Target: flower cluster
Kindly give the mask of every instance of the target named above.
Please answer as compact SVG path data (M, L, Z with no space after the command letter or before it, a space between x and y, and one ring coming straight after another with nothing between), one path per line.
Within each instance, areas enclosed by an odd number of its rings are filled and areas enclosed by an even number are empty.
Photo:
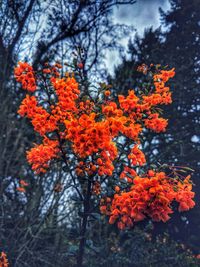
M131 188L127 191L122 190L118 187L112 201L109 198L109 201L102 199L101 204L101 212L105 214L110 216L109 223L114 224L117 220L118 227L122 229L126 227L130 227L136 222L144 220L147 217L151 218L154 221L161 221L165 222L170 219L170 214L173 213L171 205L173 201L179 202L179 211L185 211L193 208L195 204L193 200L194 194L191 190L192 190L192 185L189 180L190 176L187 177L181 182L175 179L168 177L164 172L160 172L156 173L150 170L146 177L141 177L137 176L132 180L132 184Z
M167 120L162 118L159 118L159 116L156 112L155 114L151 114L146 120L145 118L145 124L146 128L150 129L158 133L161 132L165 131L167 126Z
M16 188L19 192L21 192L25 193L26 192L26 188L28 185L28 183L24 180L20 180L19 182L20 186Z
M37 145L27 152L27 158L29 163L32 164L32 169L37 173L44 173L49 166L51 160L56 158L59 157L59 151L60 151L58 146L59 144L57 140L51 140L46 137L45 136L43 143L44 144Z
M143 152L139 149L137 145L136 145L131 149L131 153L128 156L128 158L130 161L132 165L139 165L141 166L145 164L146 162L145 156Z
M8 262L6 254L3 252L1 252L0 257L0 267L8 267Z
M36 83L34 74L32 66L31 66L27 63L23 62L19 62L17 67L15 69L14 73L16 80L22 84L22 88L31 92L34 92L36 89Z
M57 128L57 121L55 116L51 114L48 113L43 107L38 105L37 97L33 96L26 95L26 96L22 102L18 112L21 116L25 116L31 120L33 127L34 125L34 130L42 135L42 136L49 132L55 131Z
M63 113L63 111L66 118L66 113L73 112L77 113L76 101L80 92L78 88L78 84L74 78L72 77L68 77L66 78L54 79L56 78L51 79L52 84L58 99L58 105L56 105L55 110L57 111L57 115L62 115L59 113Z
M94 181L92 188L92 193L96 195L99 195L101 192L101 186L99 181Z

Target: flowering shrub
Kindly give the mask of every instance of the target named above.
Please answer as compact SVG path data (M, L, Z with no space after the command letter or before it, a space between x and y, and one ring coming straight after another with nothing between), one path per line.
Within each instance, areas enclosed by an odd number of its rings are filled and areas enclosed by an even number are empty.
M76 176L92 177L92 183L93 193L100 194L101 188L101 177L112 176L115 171L115 162L120 158L116 140L120 136L125 136L130 142L130 150L126 153L127 159L119 178L126 180L128 185L126 189L121 189L117 186L113 198L101 198L101 212L110 216L109 222L113 223L117 220L119 229L132 226L134 222L140 221L147 217L155 221L167 221L172 212L171 203L176 200L179 204L179 211L186 211L194 206L192 187L189 175L184 179L171 177L164 172L149 170L140 177L136 170L138 166L143 166L146 161L145 156L140 149L140 136L145 127L159 133L165 131L168 121L160 116L157 106L163 104L167 105L172 102L170 88L166 86L166 82L175 75L174 70L158 70L152 75L154 88L146 93L136 94L133 89L128 92L128 96L118 95L118 101L114 101L111 96L111 92L107 89L99 91L96 97L81 95L78 83L73 75L68 73L62 78L59 72L60 65L51 66L47 65L42 71L34 72L32 67L25 63L20 63L15 69L15 78L22 84L22 88L29 92L21 103L18 113L23 117L30 119L35 131L39 133L43 139L42 144L35 145L27 153L27 159L36 174L45 173L53 160L66 160L68 152L64 149L69 143L76 158ZM41 101L43 96L45 100Z
M77 191L84 201L83 232L86 227L87 218L90 212L90 200L95 197L100 200L100 212L109 216L109 223L117 223L119 228L131 227L136 222L149 218L155 221L161 221L165 222L169 219L172 212L172 202L178 202L178 211L186 211L194 206L192 187L190 176L184 177L180 174L178 167L170 167L167 171L152 169L148 170L145 166L146 161L145 156L141 149L143 133L148 129L157 133L164 132L167 126L167 120L161 117L160 105L167 105L172 102L170 89L166 84L175 74L174 69L168 70L160 70L157 66L153 71L144 65L138 69L147 75L148 71L152 81L152 86L148 88L140 88L140 90L129 90L128 96L118 95L117 101L112 95L108 86L101 84L97 91L91 91L82 78L83 74L82 70L83 66L76 65L79 71L75 73L67 73L62 77L60 73L61 65L57 63L53 67L46 63L44 68L36 72L26 63L20 63L15 69L15 77L27 93L19 108L18 113L23 117L27 117L31 122L35 131L42 137L42 143L34 145L27 153L27 159L36 174L44 174L54 162L62 161L74 181L79 181L79 186L75 183ZM112 194L106 195L106 184L112 178L116 184ZM80 182L87 184L87 191L80 187ZM60 185L56 192L62 192L62 185ZM24 186L18 190L25 192ZM73 158L68 156L73 154Z

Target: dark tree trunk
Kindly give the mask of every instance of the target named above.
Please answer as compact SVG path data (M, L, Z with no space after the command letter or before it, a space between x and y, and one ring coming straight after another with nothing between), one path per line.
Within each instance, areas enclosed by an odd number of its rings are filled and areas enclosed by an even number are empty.
M91 191L91 187L92 181L90 177L89 177L88 181L87 190L86 196L84 202L84 211L82 221L80 234L79 251L77 257L77 267L83 267L83 259L85 247L86 239L87 222L89 215L90 207Z

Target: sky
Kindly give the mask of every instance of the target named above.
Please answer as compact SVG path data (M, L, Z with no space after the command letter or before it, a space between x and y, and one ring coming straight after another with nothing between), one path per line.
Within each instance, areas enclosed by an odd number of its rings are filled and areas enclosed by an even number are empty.
M126 47L130 38L133 38L136 32L142 36L145 29L151 26L155 29L160 26L159 8L161 8L165 11L170 9L170 5L168 0L138 0L134 5L130 5L120 6L117 8L115 8L113 13L114 23L118 23L123 24L134 26L135 30L131 35L123 39L121 43ZM114 66L120 64L120 57L118 52L112 51L108 51L106 57L106 64L109 71L112 75L114 68Z

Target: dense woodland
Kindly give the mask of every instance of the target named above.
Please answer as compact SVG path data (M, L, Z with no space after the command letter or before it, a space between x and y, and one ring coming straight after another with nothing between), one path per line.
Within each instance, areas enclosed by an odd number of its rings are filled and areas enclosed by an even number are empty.
M113 7L128 4L134 5L134 1L101 0L97 1L67 0L44 1L34 0L25 1L17 0L1 0L0 5L0 92L1 96L0 117L1 124L0 135L0 250L6 252L11 266L16 267L51 267L74 266L77 253L77 242L79 235L79 216L81 211L78 205L77 195L65 186L61 193L54 190L56 182L64 183L68 177L61 170L59 166L42 176L35 175L26 161L26 151L39 137L33 133L31 125L17 115L17 110L24 93L19 88L14 79L13 72L18 61L29 61L37 70L45 61L52 62L58 61L62 64L79 61L83 63L83 71L88 80L105 81L109 83L113 94L127 94L129 89L139 90L138 84L149 84L148 78L137 71L138 66L142 64L160 64L177 70L171 86L173 101L172 105L164 108L165 117L169 119L168 129L165 133L157 135L147 132L143 143L149 164L158 163L189 167L194 170L192 177L195 185L196 205L194 209L184 214L176 213L168 223L154 223L146 221L129 230L121 231L114 226L107 223L107 218L101 215L97 208L88 225L87 238L85 249L85 267L94 266L120 267L167 266L200 266L194 256L200 254L200 211L199 201L200 191L199 172L200 138L199 134L200 124L200 17L199 0L170 0L171 9L166 12L160 10L161 27L157 29L147 28L142 37L134 33L133 29L124 25L114 25L112 21ZM115 68L114 75L109 75L104 63L106 49L128 50L127 56L122 57L122 63ZM15 189L19 186L19 178L26 180L29 185L24 196ZM131 37L127 48L120 45L119 40L127 35Z

